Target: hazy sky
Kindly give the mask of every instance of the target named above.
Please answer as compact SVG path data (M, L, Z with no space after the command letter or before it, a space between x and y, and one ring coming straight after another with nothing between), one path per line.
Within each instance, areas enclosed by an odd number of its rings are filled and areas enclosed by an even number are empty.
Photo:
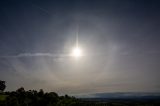
M15 90L22 86L26 89L38 89L42 88L46 91L54 91L63 94L65 93L70 94L97 93L98 92L160 92L160 11L160 0L55 0L1 0L0 3L0 80L6 80L7 90ZM77 30L79 34L79 45L83 52L84 56L76 60L74 57L68 56L75 45Z

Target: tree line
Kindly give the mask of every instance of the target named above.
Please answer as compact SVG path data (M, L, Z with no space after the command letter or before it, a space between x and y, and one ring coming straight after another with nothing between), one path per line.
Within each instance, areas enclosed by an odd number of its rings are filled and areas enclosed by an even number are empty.
M33 90L29 90L27 91L23 88L25 87L21 87L15 91L7 92L3 92L6 87L5 82L6 81L0 81L0 88L1 92L0 97L4 97L5 95L5 99L2 101L0 101L0 106L77 106L75 105L79 102L78 101L75 97L72 97L67 95L63 96L59 96L57 93L53 92L44 92L43 89L38 90L40 91Z
M57 93L53 92L44 92L43 89L38 90L40 91L32 90L28 90L26 91L23 86L19 88L15 91L8 92L4 92L5 88L6 88L5 81L1 81L0 79L0 106L160 106L160 101L159 99L155 100L148 101L144 100L140 101L128 100L108 100L107 102L103 101L104 102L100 101L92 100L91 101L86 99L78 99L74 97L68 96L69 95L59 96Z
M75 97L71 97L67 95L63 96L58 96L58 94L54 92L44 93L42 89L38 90L40 91L32 90L25 91L23 87L20 88L15 91L9 92L5 92L2 94L7 96L4 101L2 101L0 102L0 106L76 106L76 105L78 101Z

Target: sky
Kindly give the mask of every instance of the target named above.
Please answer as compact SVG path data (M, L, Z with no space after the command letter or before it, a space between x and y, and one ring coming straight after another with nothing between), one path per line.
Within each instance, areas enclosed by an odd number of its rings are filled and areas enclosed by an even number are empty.
M60 94L86 94L93 93L116 92L160 92L160 28L160 0L1 0L0 3L0 80L6 81L6 90L9 91L15 90L20 87L24 87L26 90L33 89L39 90L41 88L45 91L54 91ZM78 34L78 38L79 46L82 50L83 56L78 59L69 55L76 44L76 34Z

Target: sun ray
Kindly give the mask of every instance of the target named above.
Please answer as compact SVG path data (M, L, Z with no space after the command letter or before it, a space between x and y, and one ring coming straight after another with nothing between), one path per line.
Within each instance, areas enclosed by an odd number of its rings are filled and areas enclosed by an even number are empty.
M79 46L79 38L78 40L79 34L79 26L77 24L76 31L76 40L75 44L76 42L76 47L74 48L73 49L71 53L71 57L72 56L77 58L82 56L82 51Z

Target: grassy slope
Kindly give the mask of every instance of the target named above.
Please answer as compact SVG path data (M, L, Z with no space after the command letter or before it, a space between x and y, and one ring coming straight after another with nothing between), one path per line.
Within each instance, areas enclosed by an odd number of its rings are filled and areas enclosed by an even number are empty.
M4 101L6 99L7 95L0 94L0 101Z

